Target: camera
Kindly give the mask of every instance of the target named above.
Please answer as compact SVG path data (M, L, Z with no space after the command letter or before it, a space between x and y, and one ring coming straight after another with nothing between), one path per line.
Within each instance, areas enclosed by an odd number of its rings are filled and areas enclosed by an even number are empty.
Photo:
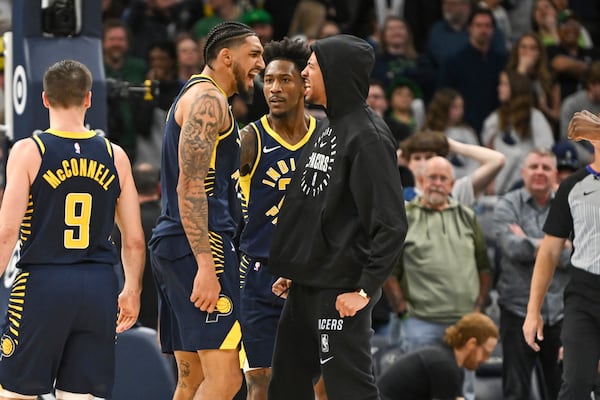
M55 36L66 37L73 36L79 33L80 27L78 21L77 5L75 4L75 0L55 0L46 7L42 9L42 26L45 33Z
M159 81L147 80L142 84L133 84L129 82L107 77L106 82L106 90L108 99L127 99L131 97L141 98L145 101L151 101L159 95Z

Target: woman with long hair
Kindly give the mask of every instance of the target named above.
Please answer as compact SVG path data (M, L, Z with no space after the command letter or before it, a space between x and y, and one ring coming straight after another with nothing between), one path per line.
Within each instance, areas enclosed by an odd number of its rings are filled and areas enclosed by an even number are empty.
M457 90L450 88L443 88L436 91L429 105L423 130L427 130L443 132L447 138L463 143L474 145L479 145L479 141L475 132L463 119L464 115L464 100ZM449 153L448 157L454 168L454 172L457 179L470 174L477 169L480 165L476 160L456 154Z
M534 32L529 32L522 35L517 41L510 52L507 69L512 71L516 71L521 74L527 76L531 81L535 107L542 111L552 126L556 137L558 125L560 117L560 86L553 78L548 66L546 50L539 36Z
M396 16L389 16L385 21L381 29L380 37L378 49L371 77L375 78L383 83L387 86L400 78L404 78L409 79L417 84L423 93L425 99L428 100L432 93L435 83L435 70L427 57L418 54L414 47L412 34L408 24L403 18Z
M552 130L547 120L541 111L534 107L534 100L531 91L531 82L528 77L515 71L505 70L499 74L498 96L500 103L500 107L489 115L484 122L481 138L484 145L502 152L506 157L506 164L495 179L495 194L503 194L515 188L520 183L520 172L523 161L530 149L537 148L551 148L554 142Z

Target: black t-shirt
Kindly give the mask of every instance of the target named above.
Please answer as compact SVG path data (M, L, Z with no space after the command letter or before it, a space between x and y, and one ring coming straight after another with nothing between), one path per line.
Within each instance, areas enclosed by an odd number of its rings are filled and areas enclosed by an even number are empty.
M464 376L462 368L458 367L453 351L449 346L436 346L426 347L404 355L379 378L377 383L383 400L397 400L401 399L422 400L429 400L433 399L440 400L451 399L453 400L462 395L462 387Z

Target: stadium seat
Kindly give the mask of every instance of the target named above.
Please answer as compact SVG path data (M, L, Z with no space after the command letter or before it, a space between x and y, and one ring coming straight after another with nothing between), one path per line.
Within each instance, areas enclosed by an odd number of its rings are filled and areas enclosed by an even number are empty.
M171 399L175 389L176 379L171 361L160 351L156 331L142 326L133 328L118 335L116 346L116 367L115 384L111 400L128 400L133 399L156 400L166 400Z

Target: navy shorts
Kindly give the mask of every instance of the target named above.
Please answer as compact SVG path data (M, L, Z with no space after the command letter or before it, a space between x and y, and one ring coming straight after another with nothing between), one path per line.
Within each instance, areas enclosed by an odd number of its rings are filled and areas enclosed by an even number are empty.
M20 273L14 281L8 303L8 309L2 328L0 363L0 384L8 391L28 395L48 394L54 388L73 393L90 393L97 397L109 397L112 392L115 369L115 345L117 310L117 279L112 265L78 265L67 266L33 266Z
M163 352L208 350L215 349L238 349L241 339L241 329L238 320L239 291L238 260L231 238L227 235L210 232L210 242L221 290L216 310L209 314L195 307L190 298L194 279L197 272L197 263L184 236L174 236L153 238L150 243L152 269L157 283L160 303L159 310L160 339Z
M243 283L241 287L240 320L242 328L242 338L249 368L266 368L271 366L277 326L285 300L273 294L272 286L277 278L268 272L265 263L251 258L242 254L240 266L240 274Z

